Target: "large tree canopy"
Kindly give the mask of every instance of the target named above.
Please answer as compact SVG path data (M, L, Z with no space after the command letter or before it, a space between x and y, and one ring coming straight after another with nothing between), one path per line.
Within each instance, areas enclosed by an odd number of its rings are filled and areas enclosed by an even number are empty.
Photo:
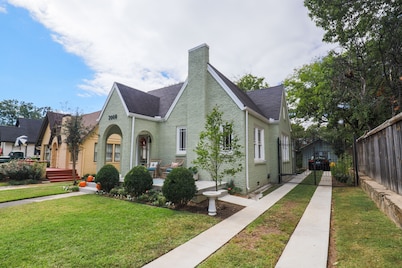
M246 92L249 91L256 90L269 87L268 83L264 81L266 79L262 77L258 77L251 74L245 74L240 78L235 81L235 84L242 90Z
M348 133L360 135L365 131L372 129L397 113L401 112L402 100L402 21L401 0L358 0L354 1L336 0L305 0L304 4L308 8L310 16L317 25L325 30L324 41L331 42L339 44L338 50L331 52L326 56L302 67L285 81L292 110L291 114L298 118L311 119L319 124L324 123L330 130L327 138L337 143L349 140Z
M324 41L338 43L347 52L343 62L345 71L353 82L354 90L358 87L361 93L370 94L374 97L380 95L388 102L390 114L394 115L401 111L402 99L402 50L401 46L402 38L402 2L398 0L356 0L352 1L338 0L305 0L304 2L309 11L309 15L317 25L325 30Z
M14 99L15 100L4 100L0 102L0 125L14 125L17 119L19 118L38 119L42 119L51 108L49 107L37 107L32 103L27 103L23 101L19 101Z

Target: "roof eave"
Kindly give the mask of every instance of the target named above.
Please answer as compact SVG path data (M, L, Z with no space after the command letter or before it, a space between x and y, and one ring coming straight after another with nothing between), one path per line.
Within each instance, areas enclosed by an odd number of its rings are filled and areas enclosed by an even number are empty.
M247 110L249 113L250 114L254 116L268 124L279 124L279 120L276 120L272 118L267 118L254 110L248 107L246 107L242 110Z

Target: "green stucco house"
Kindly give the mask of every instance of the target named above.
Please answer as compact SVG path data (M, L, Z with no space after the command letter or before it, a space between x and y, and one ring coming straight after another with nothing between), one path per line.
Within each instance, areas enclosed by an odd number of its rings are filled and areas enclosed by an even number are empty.
M123 176L133 167L139 165L148 165L151 159L160 159L163 166L179 159L183 160L185 167L192 166L192 162L196 157L194 150L199 140L199 134L204 129L206 116L216 105L223 112L224 119L229 121L233 120L236 135L240 138L244 156L241 160L244 168L232 178L225 178L227 182L234 180L236 186L241 187L244 193L248 193L270 182L277 183L280 179L280 173L293 174L293 155L290 144L290 134L291 130L284 89L282 85L245 93L209 63L209 47L205 44L189 50L188 75L186 82L147 92L144 92L119 83L114 83L99 117L99 138L97 148L97 167L98 171L106 162L106 155L111 153L112 148L107 148L107 139L114 134L121 136L121 144L118 148L119 152L120 172ZM211 180L206 172L200 171L200 180Z

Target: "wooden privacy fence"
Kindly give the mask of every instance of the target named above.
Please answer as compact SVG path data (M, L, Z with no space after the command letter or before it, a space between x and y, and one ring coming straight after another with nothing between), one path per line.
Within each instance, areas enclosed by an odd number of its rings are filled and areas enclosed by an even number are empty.
M379 183L393 191L399 194L402 194L402 112L358 139L357 142L358 166L358 170L375 180Z

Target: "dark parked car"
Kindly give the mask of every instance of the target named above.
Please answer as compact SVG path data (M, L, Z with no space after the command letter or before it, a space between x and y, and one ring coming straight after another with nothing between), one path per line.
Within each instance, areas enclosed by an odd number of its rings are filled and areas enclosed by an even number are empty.
M0 156L0 163L5 163L11 161L9 160L20 159L24 159L24 153L22 152L10 152L8 156Z
M317 157L314 159L309 160L309 170L318 170L329 171L330 169L330 161L323 157Z

